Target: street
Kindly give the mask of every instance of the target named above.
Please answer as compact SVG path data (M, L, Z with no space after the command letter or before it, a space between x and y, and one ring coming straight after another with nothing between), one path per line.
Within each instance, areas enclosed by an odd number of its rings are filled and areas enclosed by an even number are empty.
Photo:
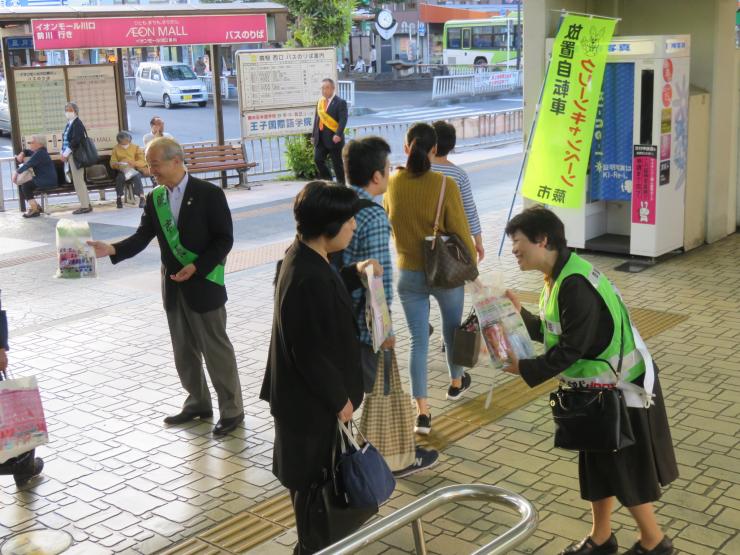
M437 106L432 104L431 93L415 92L381 91L379 92L356 92L356 107L370 113L360 116L351 116L348 124L352 126L445 119L473 115L484 112L514 109L522 106L521 94L504 95L491 99L450 102L446 101ZM142 144L142 136L149 131L149 121L155 114L164 118L167 130L181 143L189 143L216 140L213 104L210 100L205 109L194 105L186 105L167 110L162 106L149 103L144 107L138 107L134 99L129 97L127 101L129 128L133 135L135 143ZM226 140L240 137L238 106L236 100L227 100L222 103L225 135ZM0 158L12 155L10 137L4 136L0 138Z

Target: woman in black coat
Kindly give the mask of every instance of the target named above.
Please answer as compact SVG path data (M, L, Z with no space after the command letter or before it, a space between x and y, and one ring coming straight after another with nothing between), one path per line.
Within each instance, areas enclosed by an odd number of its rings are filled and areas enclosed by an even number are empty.
M279 267L276 282L272 336L266 371L260 397L269 403L275 426L273 473L290 492L296 517L299 541L294 550L296 554L314 553L329 544L310 544L305 518L310 487L323 482L326 470L330 468L338 418L346 423L364 398L358 333L348 291L361 286L359 276L369 264L373 266L375 275L382 275L382 268L376 260L370 260L336 271L328 260L329 253L344 249L350 242L355 226L354 216L357 210L357 196L351 189L333 186L325 182L316 181L308 184L296 197L294 211L297 227L297 236Z

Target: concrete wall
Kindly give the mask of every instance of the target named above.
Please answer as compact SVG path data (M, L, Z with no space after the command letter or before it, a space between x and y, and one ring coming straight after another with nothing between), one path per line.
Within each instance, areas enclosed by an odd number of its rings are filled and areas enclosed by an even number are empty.
M560 9L622 18L617 27L616 35L678 34L685 33L692 35L691 83L709 91L711 98L709 161L706 217L707 225L707 241L712 242L733 232L740 221L740 185L738 177L739 151L738 122L740 115L740 56L735 48L735 12L737 5L735 0L652 0L648 2L641 0L526 0L525 5L524 47L525 63L524 89L525 111L525 130L531 125L545 70L545 37L554 36Z

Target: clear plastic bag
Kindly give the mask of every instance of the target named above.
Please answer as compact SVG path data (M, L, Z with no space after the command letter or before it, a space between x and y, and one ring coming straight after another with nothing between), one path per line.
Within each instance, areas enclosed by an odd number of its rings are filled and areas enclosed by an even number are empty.
M58 267L55 277L62 278L96 277L96 260L94 250L85 242L92 239L90 228L87 222L82 222L66 219L60 219L56 227L56 241L58 260Z
M494 367L501 368L511 363L509 353L513 352L518 359L529 358L535 356L534 348L523 320L511 301L506 295L501 274L496 271L489 275L479 277L470 287L472 293L473 305L477 313L484 342Z

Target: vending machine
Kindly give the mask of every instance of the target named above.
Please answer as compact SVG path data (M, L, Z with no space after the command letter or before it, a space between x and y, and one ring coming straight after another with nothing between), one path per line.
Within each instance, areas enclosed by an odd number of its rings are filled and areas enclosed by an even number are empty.
M553 208L565 224L569 247L650 257L657 257L683 246L684 220L684 204L687 171L690 35L664 36L614 37L610 45L592 146L584 206L577 209ZM551 38L548 42L548 55L553 43Z

